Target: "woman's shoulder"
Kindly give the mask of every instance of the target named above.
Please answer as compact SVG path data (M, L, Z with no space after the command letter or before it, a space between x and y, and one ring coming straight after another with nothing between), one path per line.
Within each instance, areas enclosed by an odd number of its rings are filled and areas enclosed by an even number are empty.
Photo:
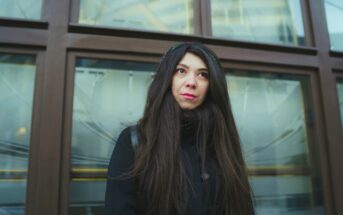
M115 148L120 147L128 147L133 144L131 142L132 137L131 139L132 133L131 135L132 131L132 126L127 126L129 127L124 128L120 133L117 139L115 146Z
M127 148L129 147L130 149L135 151L137 148L139 144L137 128L137 125L132 125L134 126L129 126L123 129L119 135L115 145L115 149L118 148L123 148L121 147Z
M129 127L125 127L124 130L123 128L119 134L117 141L117 142L122 139L126 139L128 138L130 134L131 126L127 126Z
M134 151L132 147L130 135L131 131L131 127L125 127L121 132L115 144L110 161L109 166L109 175L116 175L116 172L121 171L123 171L123 169L129 168L130 165L132 165L134 156Z

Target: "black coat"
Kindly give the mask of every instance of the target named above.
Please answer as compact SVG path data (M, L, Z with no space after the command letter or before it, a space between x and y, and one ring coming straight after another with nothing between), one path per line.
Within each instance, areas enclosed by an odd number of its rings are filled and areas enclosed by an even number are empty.
M143 213L138 212L138 200L135 186L134 178L124 179L114 179L126 171L132 166L134 157L134 150L131 143L130 128L126 128L121 132L111 158L108 170L108 175L105 206L106 215L147 215L147 209L143 209ZM210 176L206 184L201 177L201 161L200 156L196 149L195 140L193 131L189 129L181 133L181 144L186 163L185 165L189 175L188 175L193 185L193 189L189 189L189 199L187 205L187 215L205 215L216 214L215 209L214 194L218 184L216 181L216 172L212 162L209 160L206 161L206 171Z

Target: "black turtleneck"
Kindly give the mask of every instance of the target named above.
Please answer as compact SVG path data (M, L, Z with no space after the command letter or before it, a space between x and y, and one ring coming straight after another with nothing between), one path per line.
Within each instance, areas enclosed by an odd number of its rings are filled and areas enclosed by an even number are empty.
M200 148L197 143L196 132L197 134L197 121L192 115L183 115L180 139L181 137L181 147L186 169L192 186L188 186L189 197L186 215L205 215L216 214L214 205L216 188L218 186L214 162L208 155L202 169L202 160L199 152ZM138 211L137 192L136 194L134 179L125 179L121 180L113 179L123 173L128 171L133 164L134 154L134 150L132 147L130 135L130 128L126 128L121 132L111 158L108 170L108 176L106 192L106 201L105 203L106 215L140 215ZM204 172L209 176L206 180L203 176ZM146 215L149 213L144 213L142 214Z
M205 156L205 162L201 162L204 156L201 156L201 148L197 135L199 127L199 121L195 113L189 112L191 113L183 114L181 130L181 145L183 153L185 160L186 169L189 174L190 179L193 185L193 189L189 187L190 197L187 211L189 212L185 214L197 214L202 215L217 214L214 209L215 202L216 186L220 184L216 180L219 178L216 176L215 163L209 155Z

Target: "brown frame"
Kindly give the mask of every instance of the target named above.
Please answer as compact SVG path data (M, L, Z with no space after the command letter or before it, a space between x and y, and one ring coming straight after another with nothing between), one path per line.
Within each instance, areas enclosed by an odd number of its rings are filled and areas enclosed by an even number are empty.
M33 112L28 181L26 215L52 215L67 214L68 206L69 163L68 138L71 119L70 100L72 96L70 89L70 83L71 60L72 56L93 56L113 58L120 55L127 59L136 58L141 60L155 62L173 43L181 41L196 41L204 43L216 52L225 65L235 65L239 68L259 68L264 71L271 70L287 74L302 74L297 71L308 73L310 80L314 117L317 125L314 130L318 155L318 163L323 181L324 197L327 215L343 214L343 204L339 204L343 197L343 178L342 159L343 149L342 145L343 137L341 123L338 116L340 113L337 99L336 78L343 77L343 52L331 51L324 7L324 0L314 2L310 0L301 0L306 41L306 47L298 47L211 38L211 27L209 1L205 0L196 1L194 7L196 28L195 35L189 35L143 31L132 29L115 29L80 25L76 23L78 11L79 0L43 0L41 21L4 18L0 18L0 40L1 50L7 50L11 53L34 53L37 57L37 74Z
M127 28L112 26L102 26L104 25L95 26L95 28L100 29L106 29L106 31L110 31L115 32L121 34L121 32L126 32L126 34L132 34L136 36L138 36L141 32L160 35L172 34L177 37L180 36L201 36L203 27L201 14L202 10L202 6L198 0L190 0L193 1L193 8L194 28L194 32L192 33L171 33L155 30L137 29ZM75 0L71 2L70 11L70 26L72 26L72 30L74 28L85 29L87 33L88 31L89 33L88 27L94 28L90 25L84 24L79 24L78 20L79 14L80 0Z
M336 86L337 84L337 79L339 79L343 80L343 66L342 69L334 70L333 70L335 74L336 82ZM341 134L343 140L343 121L341 121L342 135ZM342 112L341 114L343 114Z
M309 7L308 0L299 0L299 1L301 8L304 30L305 44L301 46L293 46L295 47L306 48L310 48L315 46L313 36L314 38L312 26L311 19L309 15ZM201 3L203 15L202 14L203 25L204 27L203 36L213 36L212 32L211 11L211 2L206 0L199 0L203 2ZM228 39L222 39L225 40L235 42L239 42L237 41L238 40L226 38ZM292 46L284 45L280 44L275 44L275 45L279 46L294 47ZM274 44L270 44L262 42L259 44L272 45ZM250 43L249 41L241 41L244 42ZM211 38L216 40L216 37Z
M94 52L88 53L86 52L74 51L68 53L67 75L66 79L65 104L65 119L64 123L63 152L62 176L62 180L61 184L62 188L61 194L62 200L60 203L61 212L59 213L62 215L67 215L69 206L69 189L70 179L75 178L89 177L96 178L106 179L106 173L83 173L73 172L71 168L70 162L71 156L71 151L72 125L73 103L74 86L75 70L75 63L77 58L82 58L108 60L122 60L138 62L153 63L158 63L160 57L154 56L144 56L140 54L130 54L117 52L117 53L106 54Z
M290 172L286 170L280 172L283 174L291 173L297 175L305 172L319 172L319 174L314 174L320 176L322 180L323 195L324 199L325 214L335 214L333 211L334 206L332 197L333 195L329 167L330 165L328 161L329 158L327 150L324 143L326 142L323 124L323 116L320 104L320 98L315 95L319 95L319 77L317 69L308 67L309 68L298 66L299 67L290 66L261 64L263 65L249 65L251 62L234 62L222 63L226 67L245 71L247 70L260 71L261 73L280 74L299 76L306 76L308 79L309 89L306 89L311 96L306 100L311 104L304 102L305 106L312 105L313 117L315 122L312 128L307 126L309 157L311 164L315 167L320 167L319 171L314 168L308 169L300 169ZM262 175L268 174L273 175L276 170L270 170L261 170ZM308 113L305 113L306 118ZM259 174L258 170L256 173Z
M30 138L29 153L27 175L27 180L25 202L25 213L27 213L29 206L33 204L31 203L36 200L34 194L35 187L38 175L38 170L36 167L35 163L37 163L37 156L33 156L38 152L39 145L38 144L37 138L39 138L38 125L40 118L41 96L42 92L41 90L43 82L44 70L43 64L44 60L44 51L40 50L8 48L0 48L0 52L13 55L29 55L35 57L35 62L36 70L34 83L33 96L34 94L33 103L31 117L31 131Z
M343 170L339 165L343 151L341 146L342 138L340 129L339 115L337 89L336 91L335 79L332 73L332 67L330 55L330 42L325 13L324 2L323 0L318 3L309 0L309 4L311 13L312 23L317 23L313 27L315 43L320 51L318 54L319 72L319 87L321 90L321 102L323 110L323 122L326 126L326 134L325 136L327 144L329 157L331 179L331 183L333 195L332 202L334 206L332 212L335 214L339 214L343 213L343 205L339 203L339 199L342 199L343 193L343 186L340 180L343 176Z
M309 1L305 0L300 0L302 12L303 23L304 27L305 39L305 46L310 47L315 47L314 37L312 25L312 21L310 15L310 10Z

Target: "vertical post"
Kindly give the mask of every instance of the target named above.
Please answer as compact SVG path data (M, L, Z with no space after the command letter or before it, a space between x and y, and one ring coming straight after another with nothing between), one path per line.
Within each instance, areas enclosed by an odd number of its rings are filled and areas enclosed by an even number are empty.
M36 168L33 168L31 174L34 174L34 191L30 187L27 203L26 214L31 215L59 215L60 178L61 160L62 134L65 76L66 54L66 48L65 37L67 33L69 12L69 0L63 0L56 1L52 0L45 0L43 5L42 18L48 22L48 36L44 59L44 74L41 89L39 108L40 112L39 121L35 127L36 131L39 135L34 139L36 147L35 152L35 156L31 156L32 159L31 164Z
M326 20L324 4L324 0L316 1L309 1L308 2L310 9L314 35L314 42L318 50L319 74L319 84L321 95L321 100L324 122L324 126L326 129L326 142L328 150L328 155L330 167L331 185L334 189L332 190L333 196L333 200L332 204L334 209L333 214L340 215L338 214L343 214L343 204L339 203L343 200L343 169L341 165L343 161L343 144L341 138L341 128L339 116L340 116L335 75L333 74L330 56L330 43Z

